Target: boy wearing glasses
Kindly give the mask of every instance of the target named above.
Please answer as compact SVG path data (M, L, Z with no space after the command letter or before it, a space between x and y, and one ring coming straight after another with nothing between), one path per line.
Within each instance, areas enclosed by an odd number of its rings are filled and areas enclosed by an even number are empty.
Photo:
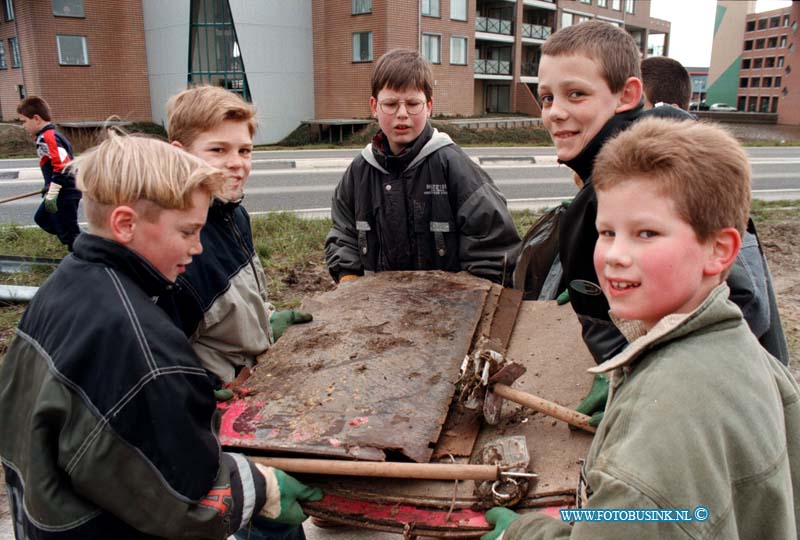
M509 282L521 241L502 195L489 176L456 145L449 136L434 129L429 122L432 108L432 72L429 64L416 50L396 49L387 53L377 62L372 78L371 112L381 126L374 138L351 163L336 189L332 203L333 226L325 242L326 263L333 279L340 283L371 272L395 270L424 270L465 271L498 283Z

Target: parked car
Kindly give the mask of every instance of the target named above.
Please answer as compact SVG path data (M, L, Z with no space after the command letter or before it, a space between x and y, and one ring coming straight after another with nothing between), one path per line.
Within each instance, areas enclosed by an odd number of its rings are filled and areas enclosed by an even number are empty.
M693 101L689 103L689 111L705 111L709 110L709 107L705 100L699 102Z
M737 111L737 108L729 105L725 103L715 103L709 106L709 111L718 111L733 112Z

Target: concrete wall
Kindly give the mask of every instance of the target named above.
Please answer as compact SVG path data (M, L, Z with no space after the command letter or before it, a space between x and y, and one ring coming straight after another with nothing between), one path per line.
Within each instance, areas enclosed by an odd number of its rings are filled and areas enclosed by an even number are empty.
M744 34L747 14L755 10L755 2L751 1L729 0L718 0L711 59L708 76L706 101L710 104L721 102L736 106L739 76Z
M311 17L311 0L293 0L289 2L274 0L230 0L231 12L253 102L257 108L259 127L254 143L261 144L277 142L299 126L301 121L314 118L314 92ZM143 0L150 86L152 113L155 122L163 123L165 119L165 105L170 96L186 88L188 82L190 5L189 0Z

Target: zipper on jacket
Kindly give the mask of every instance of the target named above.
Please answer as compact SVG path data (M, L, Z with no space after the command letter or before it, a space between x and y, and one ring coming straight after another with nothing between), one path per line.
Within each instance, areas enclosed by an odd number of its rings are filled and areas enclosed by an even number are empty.
M233 221L231 215L225 215L224 219L232 229L239 243L239 245L242 250L248 257L248 261L253 273L254 277L259 288L259 292L263 293L266 295L263 287L259 280L257 271L254 264L253 259L257 255L255 252L251 254L248 250L241 235Z

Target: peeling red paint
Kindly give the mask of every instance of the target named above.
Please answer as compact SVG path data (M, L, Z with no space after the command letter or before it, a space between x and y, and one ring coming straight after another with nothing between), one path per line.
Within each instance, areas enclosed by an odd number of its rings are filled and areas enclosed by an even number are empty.
M363 417L357 417L348 422L349 425L354 426L358 426L366 423L369 421L369 417L365 417L361 416Z
M241 430L241 427L246 424L240 421L240 417L254 406L243 400L237 400L229 402L221 403L217 405L222 412L220 432L220 439L227 443L226 439L232 440L251 439L255 439L255 430L247 431ZM260 402L253 404L260 409L262 405Z

